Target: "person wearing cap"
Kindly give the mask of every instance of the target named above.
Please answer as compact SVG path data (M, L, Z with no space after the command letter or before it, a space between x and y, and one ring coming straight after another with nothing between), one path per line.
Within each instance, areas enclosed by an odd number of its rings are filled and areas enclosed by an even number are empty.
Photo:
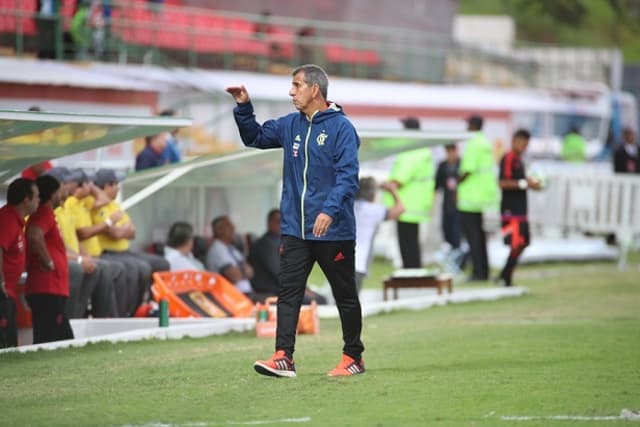
M110 266L99 262L86 251L80 244L76 229L76 225L78 214L78 200L75 196L78 192L87 187L88 179L85 173L79 168L68 172L66 181L73 183L68 186L73 192L61 200L61 206L54 211L66 247L69 266L70 293L67 312L69 318L81 318L87 316L88 300L91 300L91 313L94 318L116 317L118 313L116 298L116 285L122 283L124 274L124 266Z
M468 130L474 133L473 137L466 142L459 169L457 196L457 208L460 214L460 218L463 234L469 245L472 264L472 273L469 281L485 281L489 279L489 271L486 236L483 226L483 211L497 205L499 196L496 173L496 166L491 143L482 131L483 123L483 117L475 115L468 118Z
M402 260L403 268L422 268L421 248L419 238L419 225L429 220L434 198L434 171L431 150L427 148L422 148L401 153L397 155L388 179L397 191L398 196L406 209L397 220L397 236ZM420 121L413 116L400 120L406 130L420 130ZM390 209L395 203L390 193L386 192L383 199L386 206Z
M0 233L0 348L18 346L16 315L16 303L18 282L25 268L26 240L24 233L24 218L32 214L39 206L39 196L38 189L34 181L23 178L18 178L11 182L7 191L7 204L0 208L0 223L2 227Z
M106 205L96 208L92 212L92 221L95 226L105 223L109 226L98 234L98 239L103 252L102 256L106 259L123 263L127 268L137 272L138 276L136 292L135 307L139 306L148 295L152 281L152 273L159 271L170 271L170 264L162 257L151 254L130 251L130 241L135 238L136 230L128 215L115 199L119 190L119 180L112 169L101 169L96 172L94 183L103 190L110 201ZM114 223L111 218L113 214L119 211L122 212L122 217ZM129 314L133 315L135 311Z
M90 181L88 176L82 171L78 170L78 185L73 194L68 197L65 203L65 207L73 218L73 222L81 253L83 257L89 257L96 262L98 268L106 269L106 275L113 284L113 288L115 295L115 316L124 317L134 309L137 291L135 286L128 286L128 283L136 283L138 279L137 272L133 270L128 270L122 263L102 258L102 251L98 239L98 234L110 226L105 223L93 225L91 215L92 209L102 207L110 201L104 193ZM116 222L122 217L122 212L118 211L110 217L111 223ZM92 312L95 317L102 317L99 307ZM134 291L132 296L130 289ZM92 303L92 307L96 304Z
M54 209L54 214L59 231L63 241L68 262L69 280L69 295L66 304L66 313L68 318L78 318L83 317L86 309L88 298L84 298L84 307L77 307L81 305L82 295L86 293L90 294L95 290L96 282L92 280L85 284L83 282L85 274L89 275L93 275L95 268L95 264L85 257L84 259L80 256L78 244L71 216L67 212L64 205L68 196L77 186L70 170L65 167L54 167L46 172L45 175L52 176L60 183L59 198L59 204Z
M169 134L165 132L154 135L145 137L145 148L136 156L135 167L136 171L157 167L168 163L163 154L167 146L167 141Z
M77 185L70 170L65 167L57 166L47 171L45 175L52 176L60 183L59 198L59 204L54 210L55 219L63 241L68 261L69 281L69 295L66 305L67 318L77 318L84 317L88 299L82 295L93 293L97 283L93 280L89 280L85 285L83 281L85 274L94 276L95 266L88 258L82 258L79 253L78 243L71 216L67 212L64 205L69 194L74 191ZM80 303L84 297L84 304Z
M66 312L66 306L69 293L68 265L65 247L55 219L54 210L60 203L61 185L57 179L50 175L43 175L36 179L40 200L39 208L29 217L26 226L27 250L26 265L27 277L25 287L25 295L31 310L33 326L33 344L74 338Z

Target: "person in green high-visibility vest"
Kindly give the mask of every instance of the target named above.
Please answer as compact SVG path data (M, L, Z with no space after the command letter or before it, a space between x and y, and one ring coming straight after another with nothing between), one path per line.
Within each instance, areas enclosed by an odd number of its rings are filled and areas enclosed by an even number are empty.
M562 159L568 161L577 163L586 161L586 144L585 140L579 132L579 128L575 125L573 125L569 133L564 138L562 146L561 155Z
M90 2L87 0L81 0L78 4L77 9L72 19L70 29L70 33L74 44L75 56L78 59L87 59L91 40L91 30L89 25L90 9Z
M469 281L485 281L489 279L489 268L487 251L486 234L483 228L483 211L497 204L499 196L496 173L496 167L492 144L482 131L483 123L483 117L475 115L468 118L468 130L475 133L473 137L466 142L459 169L459 183L457 189L457 208L460 214L460 218L463 234L469 246L472 263L472 273Z
M398 196L405 208L405 212L397 219L397 235L403 264L403 268L418 268L422 267L421 252L419 240L419 223L429 221L434 198L434 169L431 151L427 147L402 153L397 156L388 180L395 186ZM417 118L411 117L401 120L406 129L420 129L420 124ZM387 207L392 207L394 203L393 199L390 195L385 194L384 202Z

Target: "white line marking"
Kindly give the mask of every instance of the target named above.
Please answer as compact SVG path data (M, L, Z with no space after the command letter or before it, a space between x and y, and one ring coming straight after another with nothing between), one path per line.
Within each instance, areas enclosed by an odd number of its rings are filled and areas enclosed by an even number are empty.
M507 421L527 421L550 420L580 421L610 421L619 420L623 419L619 416L595 416L591 417L587 416L554 415L556 416L502 416L501 419Z
M233 421L219 422L196 422L174 423L153 422L135 425L128 424L121 427L203 427L229 425L259 425L270 424L293 423L303 423L311 421L311 417L303 417L299 418L288 418L272 420Z
M303 417L301 418L289 418L274 420L258 420L254 421L238 422L228 421L227 424L234 425L260 425L265 424L288 423L303 423L311 421L311 417Z
M538 421L542 420L577 421L617 421L621 420L630 421L640 421L640 411L626 409L622 409L620 415L616 416L612 415L602 416L591 416L569 415L534 416L500 416L501 420L508 421ZM494 413L492 412L485 417L492 415Z

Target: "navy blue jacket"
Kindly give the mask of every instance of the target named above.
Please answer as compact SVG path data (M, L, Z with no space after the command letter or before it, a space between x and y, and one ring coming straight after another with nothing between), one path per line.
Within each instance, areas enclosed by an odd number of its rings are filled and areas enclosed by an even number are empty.
M135 165L135 170L138 171L155 167L163 165L166 163L163 157L163 154L155 152L149 145L146 145L144 149L137 155Z
M304 113L296 112L274 120L268 120L261 126L256 120L252 104L248 102L235 106L234 115L243 142L246 146L263 149L284 148L283 185L281 203L281 233L303 239L332 241L355 240L355 219L353 207L358 187L358 149L360 142L355 129L339 107L333 103L327 110L316 113L310 121ZM317 215L322 212L330 216L333 221L325 236L319 238L313 237L313 228Z

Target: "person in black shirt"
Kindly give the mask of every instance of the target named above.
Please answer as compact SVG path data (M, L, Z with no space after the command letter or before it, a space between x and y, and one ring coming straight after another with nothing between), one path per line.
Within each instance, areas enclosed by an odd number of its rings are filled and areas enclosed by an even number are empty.
M281 214L279 209L273 209L268 213L267 220L267 232L252 244L248 258L250 265L253 266L254 274L251 280L251 285L254 292L252 296L255 300L263 302L268 296L277 296L280 284L280 263L281 241ZM327 298L306 287L303 299L303 304L309 304L314 300L319 304L327 304Z
M624 142L616 150L614 154L614 173L640 173L640 148L636 142L635 132L630 128L624 128L623 135Z
M501 209L502 228L505 244L509 245L511 249L505 265L497 279L506 286L512 286L512 277L519 258L530 242L529 224L527 218L527 189L537 190L541 189L540 181L534 178L527 178L522 156L528 145L530 137L530 132L524 129L518 129L512 137L512 149L504 155L500 163L499 185L502 190Z
M455 144L449 144L445 146L446 152L446 159L439 163L436 174L435 183L435 190L443 190L442 217L442 223L441 223L444 240L454 249L460 248L461 232L459 216L456 205L456 192L458 177L458 171L460 163L457 148Z

